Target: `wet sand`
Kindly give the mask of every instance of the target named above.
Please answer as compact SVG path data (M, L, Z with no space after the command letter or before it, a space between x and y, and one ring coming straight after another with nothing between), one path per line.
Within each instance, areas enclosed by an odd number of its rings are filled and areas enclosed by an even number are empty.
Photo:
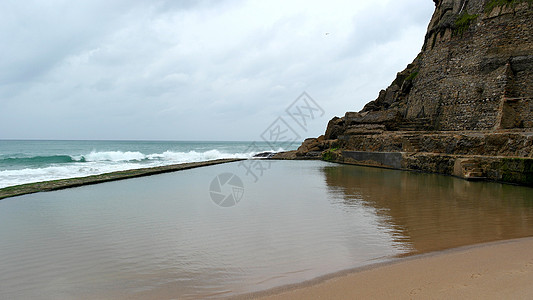
M152 167L120 171L89 176L41 182L32 183L8 187L0 189L0 200L5 198L40 192L58 190L75 187L100 183L126 179L153 175L183 170L232 162L243 160L244 159L219 159L210 161L176 164L157 167Z
M267 299L428 299L532 299L533 292L533 238L523 238L464 247L405 258L388 264L384 264L337 274L336 276L324 279L319 279L297 286L275 289L262 294L251 295L247 298Z

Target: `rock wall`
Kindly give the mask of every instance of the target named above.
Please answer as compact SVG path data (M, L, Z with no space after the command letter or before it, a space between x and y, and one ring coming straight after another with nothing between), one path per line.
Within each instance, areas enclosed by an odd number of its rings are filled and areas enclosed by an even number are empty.
M530 119L532 114L533 80L533 14L531 1L460 0L435 1L436 9L429 25L422 51L416 59L403 71L399 73L395 81L387 89L382 91L377 99L365 106L361 113L374 113L378 111L397 111L404 119L404 123L417 122L435 130L491 130L504 128L533 128ZM520 112L513 116L519 119L513 124L506 123L500 128L502 118L508 118L508 113L514 114L512 110L502 109L508 101L521 103Z
M307 139L297 151L281 154L276 157L289 159L321 157L325 160L374 166L448 174L469 179L486 179L533 186L533 0L434 0L436 9L429 24L422 51L406 69L398 73L395 79L388 88L380 92L377 99L368 103L360 112L348 112L342 117L335 117L329 121L324 137Z
M368 135L343 135L339 137L339 143L343 145L343 149L354 151L393 152L418 152L459 155L475 155L516 157L533 158L533 133L517 132L503 132L480 134L476 132L450 132L446 133L414 132L409 134L405 133L391 132L383 132L382 134Z

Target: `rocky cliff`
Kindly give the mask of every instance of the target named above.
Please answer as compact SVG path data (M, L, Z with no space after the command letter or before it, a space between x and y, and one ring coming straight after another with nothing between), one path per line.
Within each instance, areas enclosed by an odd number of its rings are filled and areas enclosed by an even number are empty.
M399 73L389 87L381 91L376 100L369 102L360 112L348 112L342 117L334 117L328 124L324 136L306 140L298 150L288 156L304 158L320 154L324 159L340 162L434 172L459 176L466 178L486 179L533 185L533 103L533 0L434 0L436 9L429 24L422 51L407 68ZM369 156L369 151L382 153Z
M474 0L442 0L435 1L436 9L428 28L423 48L419 56L404 71L400 72L390 87L380 93L379 97L365 106L362 113L377 115L386 110L391 117L394 111L402 120L395 129L467 130L492 130L514 128L533 128L533 117L531 107L531 99L533 95L533 17L531 6L532 1Z

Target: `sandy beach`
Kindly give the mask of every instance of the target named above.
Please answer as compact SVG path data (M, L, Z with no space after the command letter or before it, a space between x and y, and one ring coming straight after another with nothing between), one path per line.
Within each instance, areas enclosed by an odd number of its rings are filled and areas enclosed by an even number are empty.
M251 298L264 299L505 299L531 299L533 292L533 238L525 238L464 247L406 258L393 263L380 265L343 274L324 280L319 280L298 286L270 291L268 295L257 295Z

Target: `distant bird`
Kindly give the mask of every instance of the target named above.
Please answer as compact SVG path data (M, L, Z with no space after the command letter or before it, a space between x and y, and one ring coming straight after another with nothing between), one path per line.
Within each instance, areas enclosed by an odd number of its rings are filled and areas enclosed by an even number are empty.
M329 35L331 33L328 32L326 33L325 34L325 35Z

